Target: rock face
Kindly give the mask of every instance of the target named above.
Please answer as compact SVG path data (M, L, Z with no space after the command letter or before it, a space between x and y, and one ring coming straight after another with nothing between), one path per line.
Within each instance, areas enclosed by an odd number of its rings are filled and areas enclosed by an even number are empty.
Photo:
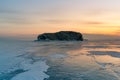
M40 41L54 40L65 41L83 41L83 37L81 33L70 31L59 31L61 32L51 33L45 33L38 36L37 40Z

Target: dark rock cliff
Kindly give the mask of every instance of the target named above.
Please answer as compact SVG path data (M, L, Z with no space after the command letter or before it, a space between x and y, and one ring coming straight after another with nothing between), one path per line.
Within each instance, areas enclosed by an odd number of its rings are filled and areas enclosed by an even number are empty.
M52 33L48 33L40 34L37 39L39 41L43 41L52 40L65 41L83 41L83 37L81 33L77 32L69 31L59 31L61 32Z

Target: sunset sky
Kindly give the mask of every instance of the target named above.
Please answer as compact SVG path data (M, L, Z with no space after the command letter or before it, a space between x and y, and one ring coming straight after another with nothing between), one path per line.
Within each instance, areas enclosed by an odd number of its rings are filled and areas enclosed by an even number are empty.
M99 34L116 35L120 35L120 0L0 0L0 33L1 35L26 34L37 34L45 32L55 32L63 30L66 31L66 30L77 31L82 33L95 34Z

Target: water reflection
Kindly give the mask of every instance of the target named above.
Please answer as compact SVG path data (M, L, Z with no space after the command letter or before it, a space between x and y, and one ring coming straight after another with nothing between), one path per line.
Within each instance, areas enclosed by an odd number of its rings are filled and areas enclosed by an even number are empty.
M119 45L120 47L120 42L117 43L116 41L111 42L107 41L109 42L100 41L102 42L92 42L88 41L82 42L75 42L77 41L71 42L64 41L46 42L21 42L17 41L13 43L9 42L8 41L6 45L6 42L3 43L1 42L3 46L2 45L1 50L4 52L1 52L1 71L0 80L4 80L2 79L8 80L14 78L12 77L17 77L13 79L19 78L20 79L25 77L22 76L27 76L24 74L27 74L32 77L35 77L35 79L41 78L41 74L43 74L47 79L45 80L120 80L120 52ZM47 73L50 77L48 79ZM10 46L14 46L15 47L10 47ZM21 78L18 76L21 75ZM46 74L44 72L46 71ZM7 53L9 54L4 54ZM46 63L47 61L47 65Z
M47 73L50 77L47 79L45 80L120 80L120 51L118 47L120 46L115 42L95 42L52 42L50 43L44 43L40 44L45 46L41 47L36 48L36 49L38 52L34 55L39 56L43 56L47 57L47 62L50 67L47 72Z

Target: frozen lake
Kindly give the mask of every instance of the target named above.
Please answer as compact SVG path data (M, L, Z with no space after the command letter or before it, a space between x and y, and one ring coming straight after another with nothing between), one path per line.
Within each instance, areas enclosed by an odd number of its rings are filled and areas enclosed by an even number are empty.
M65 41L43 42L37 42L21 40L14 40L0 39L0 80L120 80L120 41L85 41L81 42L73 41L69 42Z

